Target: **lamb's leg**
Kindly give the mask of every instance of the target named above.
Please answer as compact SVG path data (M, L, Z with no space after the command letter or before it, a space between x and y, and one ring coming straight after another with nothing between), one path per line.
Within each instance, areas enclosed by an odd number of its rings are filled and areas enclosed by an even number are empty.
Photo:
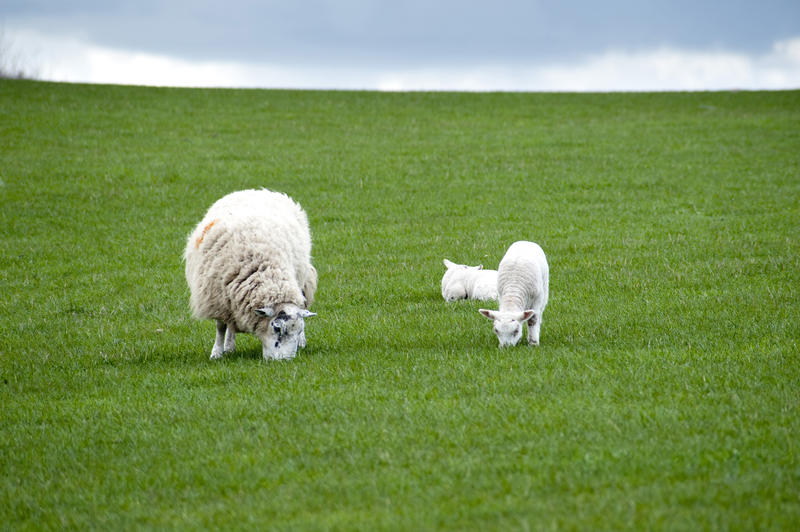
M227 326L222 320L216 320L216 333L215 342L211 352L210 359L214 360L222 358L224 350L225 338L226 334Z
M527 321L528 327L528 341L529 345L539 346L539 338L541 323L538 313L536 313Z
M235 349L235 342L236 330L233 324L227 324L227 329L225 333L224 344L224 353L233 352Z

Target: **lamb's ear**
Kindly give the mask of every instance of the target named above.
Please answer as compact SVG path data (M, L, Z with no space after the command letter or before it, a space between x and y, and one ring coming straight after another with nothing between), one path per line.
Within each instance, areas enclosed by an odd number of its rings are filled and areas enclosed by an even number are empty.
M496 316L496 312L494 311L483 309L479 309L479 312L485 317L489 319L494 320Z
M305 309L303 309L298 312L298 317L303 318L311 317L317 315L316 313L309 311Z
M275 313L274 309L270 307L264 307L255 310L256 314L262 317L272 317Z
M447 259L444 259L443 262L446 267L447 268L449 269L457 265L454 264L454 263Z
M527 321L531 319L533 317L535 317L535 310L531 309L527 310L525 310L522 314L522 319L519 321Z

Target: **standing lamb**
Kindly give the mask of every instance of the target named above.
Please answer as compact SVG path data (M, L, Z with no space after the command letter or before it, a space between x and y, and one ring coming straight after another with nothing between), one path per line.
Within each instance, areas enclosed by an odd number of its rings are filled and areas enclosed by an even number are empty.
M444 264L447 269L442 279L441 285L442 295L445 300L449 302L463 299L486 300L497 300L498 296L497 289L497 270L484 270L482 265L476 266L458 265L444 258Z
M190 305L196 318L216 320L216 336L210 359L220 359L224 353L235 350L235 332L251 333L261 339L263 357L268 360L294 358L298 347L305 347L304 318L316 315L306 309L312 304L317 282L317 273L310 261L311 240L307 216L300 206L285 194L262 189L233 192L215 202L188 238L184 256L186 277L191 294Z
M517 241L510 246L500 263L498 273L499 311L480 309L481 314L494 321L494 331L499 340L500 347L516 345L522 336L522 324L527 321L528 327L527 339L530 345L538 345L543 312L548 301L549 268L544 252L538 244L526 241Z

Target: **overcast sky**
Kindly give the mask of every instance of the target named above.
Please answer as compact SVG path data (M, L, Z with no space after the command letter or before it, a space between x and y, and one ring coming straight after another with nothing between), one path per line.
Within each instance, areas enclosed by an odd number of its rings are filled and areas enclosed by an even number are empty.
M646 0L563 1L509 0L228 0L220 3L203 0L0 0L0 64L21 66L43 80L182 86L407 90L481 90L570 91L766 89L800 88L800 0L679 0L650 2Z

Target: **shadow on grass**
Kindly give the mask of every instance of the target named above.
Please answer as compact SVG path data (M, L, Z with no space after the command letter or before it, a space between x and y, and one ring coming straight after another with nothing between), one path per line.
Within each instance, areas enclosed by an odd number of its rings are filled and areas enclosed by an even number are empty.
M184 342L171 345L160 345L155 347L136 349L127 354L121 354L114 356L103 356L98 359L100 365L121 366L126 365L144 367L153 364L162 364L179 367L230 362L249 362L262 360L262 352L260 343L244 342L235 351L225 354L221 360L210 360L210 345Z
M243 345L232 352L225 353L221 359L215 360L210 360L210 352L206 350L193 349L184 351L179 351L172 349L159 349L139 355L129 359L118 359L117 363L128 363L136 365L146 365L153 362L162 362L179 365L187 365L239 363L265 362L272 363L290 363L299 359L324 357L334 355L334 351L322 345L315 344L299 349L294 359L264 361L261 344L257 341L239 342Z

